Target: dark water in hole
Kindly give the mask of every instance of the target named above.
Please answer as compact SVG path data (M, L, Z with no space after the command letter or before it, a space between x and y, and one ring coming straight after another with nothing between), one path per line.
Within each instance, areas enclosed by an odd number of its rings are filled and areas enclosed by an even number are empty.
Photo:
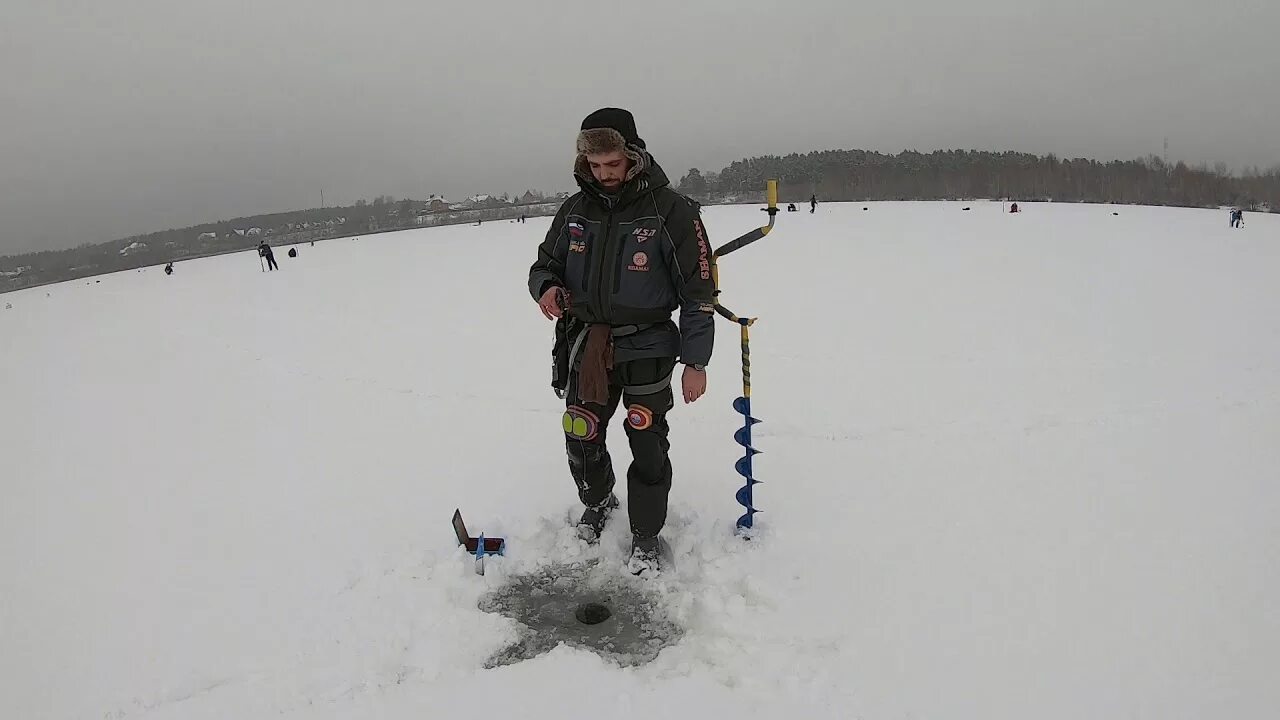
M683 631L669 620L654 594L646 591L643 581L612 574L590 564L545 568L533 574L513 577L508 584L483 597L478 605L482 611L500 614L523 624L520 640L496 653L484 665L490 668L515 663L546 653L561 643L592 651L623 666L642 665L655 659L662 648L675 643ZM610 612L609 617L598 624L581 623L576 615L580 607L590 603L603 604Z

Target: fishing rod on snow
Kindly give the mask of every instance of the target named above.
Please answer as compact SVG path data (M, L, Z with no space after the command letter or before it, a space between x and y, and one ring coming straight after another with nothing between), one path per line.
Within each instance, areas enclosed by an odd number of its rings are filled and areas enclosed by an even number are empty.
M768 213L767 224L752 230L715 250L713 255L717 262L713 266L712 274L716 312L729 321L738 324L740 328L741 360L743 388L742 395L733 401L733 409L743 416L743 426L734 433L734 440L744 448L744 455L735 464L735 469L747 482L735 494L736 501L745 508L745 513L736 520L736 531L748 537L753 525L753 516L760 511L753 505L753 486L760 483L753 475L753 457L761 452L752 445L752 427L762 421L753 416L751 410L751 387L749 329L757 318L739 316L720 303L718 259L767 236L774 227L777 213L777 180L768 180L766 184L767 207L761 210Z

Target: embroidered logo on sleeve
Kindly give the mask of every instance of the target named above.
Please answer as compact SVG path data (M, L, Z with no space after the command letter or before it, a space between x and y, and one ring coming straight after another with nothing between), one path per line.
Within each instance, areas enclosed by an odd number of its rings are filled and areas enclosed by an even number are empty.
M710 253L709 248L702 225L699 219L694 220L695 233L698 245L699 257L699 275L701 279L706 280L711 279L710 266Z

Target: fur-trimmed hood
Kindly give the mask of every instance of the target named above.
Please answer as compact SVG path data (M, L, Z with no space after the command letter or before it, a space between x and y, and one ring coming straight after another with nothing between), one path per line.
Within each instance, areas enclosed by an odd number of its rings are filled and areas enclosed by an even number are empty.
M593 112L584 119L577 137L574 175L582 191L607 208L615 209L627 205L643 194L669 185L669 179L648 151L636 128L634 117L628 110L606 107ZM606 194L596 182L586 156L621 151L630 159L631 164L620 191L615 195Z
M642 140L635 144L629 144L620 132L612 128L592 128L580 132L577 138L574 171L578 177L590 183L594 181L586 156L592 154L598 154L621 151L633 162L624 181L629 182L649 168L651 162Z

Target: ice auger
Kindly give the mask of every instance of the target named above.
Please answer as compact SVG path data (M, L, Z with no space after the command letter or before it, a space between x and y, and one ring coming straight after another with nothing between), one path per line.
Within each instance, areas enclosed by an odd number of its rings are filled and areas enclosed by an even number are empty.
M743 426L734 433L734 440L744 448L744 455L735 464L736 471L745 478L746 484L737 491L735 500L747 510L736 522L737 533L745 534L753 528L753 515L760 511L753 505L753 486L760 483L753 477L752 458L760 453L752 444L752 427L761 422L751 414L751 393L749 328L757 318L740 317L719 302L718 262L720 258L766 236L773 229L777 212L777 180L767 180L767 207L762 210L768 213L768 223L745 234L715 250L714 255L717 262L713 267L713 281L715 285L715 311L726 319L740 326L741 353L743 392L733 403L733 409L744 417Z

